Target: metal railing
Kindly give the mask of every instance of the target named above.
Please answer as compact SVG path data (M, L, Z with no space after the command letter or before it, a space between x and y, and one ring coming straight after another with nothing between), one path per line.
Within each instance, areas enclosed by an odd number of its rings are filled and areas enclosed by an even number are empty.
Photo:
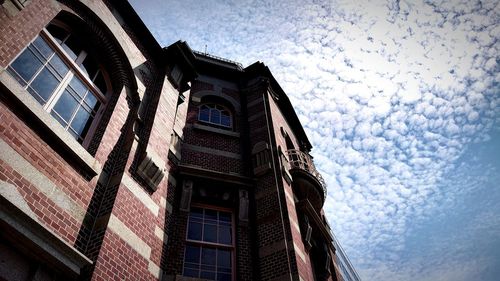
M317 179L320 184L320 188L322 189L323 194L323 198L326 199L327 194L326 183L321 175L317 170L314 164L312 158L308 154L296 149L291 149L287 151L288 155L289 164L291 169L300 169L305 171Z
M194 49L193 53L196 55L199 55L204 56L227 63L232 64L237 66L238 70L243 70L243 66L241 63L224 58L214 55L205 52L195 51Z

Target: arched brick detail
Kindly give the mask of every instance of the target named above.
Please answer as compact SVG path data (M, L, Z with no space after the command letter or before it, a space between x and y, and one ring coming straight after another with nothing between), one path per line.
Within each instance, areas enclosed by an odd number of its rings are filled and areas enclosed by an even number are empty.
M192 92L192 97L196 99L203 100L203 98L212 96L212 97L226 101L228 104L232 106L231 110L234 110L234 114L235 113L239 115L241 111L241 108L240 103L233 98L223 93L219 94L213 91L209 91L203 90L205 91L201 91L193 93Z
M104 64L112 84L112 94L110 94L106 105L106 109L101 118L87 149L90 154L95 155L99 146L117 102L119 96L125 88L127 96L127 102L130 109L138 107L140 100L137 90L137 84L134 73L128 58L113 34L102 20L83 4L76 1L60 0L59 2L63 5L63 9L55 18L60 20L78 29L88 40L94 48L100 51L96 54L100 62Z

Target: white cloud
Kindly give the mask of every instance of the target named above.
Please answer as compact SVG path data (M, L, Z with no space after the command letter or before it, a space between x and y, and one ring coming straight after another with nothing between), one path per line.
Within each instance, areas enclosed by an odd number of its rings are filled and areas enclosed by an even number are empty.
M337 1L318 3L314 1L257 1L215 2L186 1L169 3L168 8L177 12L164 17L160 8L168 6L151 4L150 16L144 19L152 28L158 39L166 45L183 38L195 49L202 50L207 45L208 52L239 61L246 65L258 60L266 63L289 96L314 146L313 155L329 186L329 196L324 208L331 223L365 280L476 280L473 275L485 268L479 262L489 263L479 258L463 266L450 254L440 259L438 250L429 257L439 263L430 268L421 255L404 252L408 246L409 224L418 225L436 208L438 199L445 200L438 184L447 171L451 170L468 144L487 140L489 130L500 121L499 69L498 62L500 32L498 3L465 1ZM461 237L453 237L454 241L467 242Z

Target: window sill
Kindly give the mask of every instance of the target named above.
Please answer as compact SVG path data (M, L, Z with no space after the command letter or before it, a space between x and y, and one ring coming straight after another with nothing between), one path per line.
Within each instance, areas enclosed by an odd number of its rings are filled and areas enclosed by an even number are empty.
M49 133L49 135L45 136L41 135L40 137L46 141L48 145L57 151L62 151L66 152L63 156L70 155L72 161L76 162L80 166L88 173L92 176L99 174L102 168L100 163L91 155L67 132L63 128L56 120L45 111L41 107L31 96L26 90L22 88L16 80L7 73L4 69L0 69L0 82L6 89L5 93L10 94L16 101L33 119Z
M213 127L196 123L194 125L193 123L193 128L201 130L203 130L211 132L239 138L240 137L240 133L226 130Z

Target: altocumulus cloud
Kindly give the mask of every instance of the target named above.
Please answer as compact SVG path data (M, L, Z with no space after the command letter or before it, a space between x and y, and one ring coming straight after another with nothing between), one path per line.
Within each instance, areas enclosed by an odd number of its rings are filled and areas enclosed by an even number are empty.
M257 59L265 62L288 94L314 146L315 161L330 186L325 211L334 229L364 279L393 280L480 280L479 275L495 262L481 256L467 257L460 253L472 251L467 241L481 233L488 239L500 236L500 222L494 213L482 210L471 220L476 222L464 226L464 232L447 237L423 240L414 235L415 225L426 224L431 214L456 208L458 197L466 196L492 178L500 181L498 167L477 165L469 167L456 166L468 145L489 141L489 132L498 129L500 116L499 73L500 4L496 1L262 1L181 1L162 6L159 0L134 4L159 41L166 45L179 39L186 40L193 48L236 60L248 65ZM466 174L475 168L482 176L466 178L447 178L457 169ZM425 245L426 252L420 251L417 241ZM441 217L444 225L447 217L444 213Z

